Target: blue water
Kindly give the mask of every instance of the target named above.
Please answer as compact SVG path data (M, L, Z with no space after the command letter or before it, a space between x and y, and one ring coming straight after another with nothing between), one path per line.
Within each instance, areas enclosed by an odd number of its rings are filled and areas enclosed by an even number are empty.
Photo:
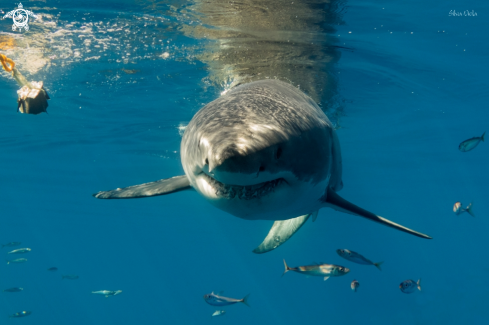
M186 14L188 3L161 4L148 1L25 2L26 9L52 16L32 25L30 32L16 36L16 47L0 50L13 58L29 80L43 80L51 97L47 115L16 114L17 85L4 71L0 77L0 172L1 185L0 243L18 241L32 249L23 265L0 265L0 289L23 287L23 293L0 293L0 324L16 311L29 310L33 315L10 321L22 324L287 324L312 322L360 324L484 324L489 266L486 257L488 221L487 186L489 182L487 142L468 153L458 151L459 142L488 131L488 45L483 35L489 26L489 6L483 1L404 2L400 3L349 1L341 4L342 23L331 25L328 34L339 48L340 58L328 72L335 76L335 122L342 147L344 187L340 194L355 204L408 227L431 235L434 240L425 240L331 209L321 209L316 223L308 222L290 241L268 254L256 255L251 252L263 239L271 226L271 221L246 221L217 210L192 191L138 200L95 200L91 193L181 175L179 127L185 126L199 109L226 89L228 80L212 81L213 68L201 56L215 40L194 37L182 27L198 24ZM344 265L352 270L348 275L324 281L290 272L281 278L284 257L290 266L307 265L314 261ZM226 316L210 318L215 309L204 302L203 294L223 290L224 295L240 299L250 292L250 308L240 304L226 308ZM357 251L375 262L383 261L382 270L349 262L335 254L338 247ZM401 281L421 278L423 291L407 295L398 290ZM468 214L456 215L451 210L456 201L474 202L475 219ZM79 37L83 23L110 22L104 30L94 28L89 37ZM94 290L123 290L121 295L107 298L91 294ZM12 37L11 20L0 21L1 35ZM88 38L100 39L112 34L100 47L82 42ZM449 16L450 11L474 10L478 16ZM16 3L2 0L0 6L5 12L15 9ZM353 278L361 282L357 294L349 288ZM79 280L61 280L63 273L80 275ZM59 37L52 35L60 30L70 31ZM5 259L10 258L5 247L0 252ZM53 266L60 268L57 272L46 271ZM116 22L113 32L105 31ZM328 113L328 102L321 103Z

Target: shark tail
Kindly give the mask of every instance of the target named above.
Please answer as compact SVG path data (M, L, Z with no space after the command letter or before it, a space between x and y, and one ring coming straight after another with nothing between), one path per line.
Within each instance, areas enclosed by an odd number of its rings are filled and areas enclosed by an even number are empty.
M485 131L481 137L481 140L484 141L484 137L486 132Z
M292 269L289 267L288 266L286 263L285 259L284 258L284 263L285 269L282 275L282 277L290 270Z
M374 263L375 266L381 271L382 271L381 266L384 262L377 262L379 263Z
M421 277L417 282L417 287L420 292L421 290Z
M246 295L244 298L243 298L241 302L245 304L246 306L250 307L250 305L248 303L249 295L251 294Z
M472 203L471 203L467 206L466 210L471 216L475 217L475 216L472 210Z

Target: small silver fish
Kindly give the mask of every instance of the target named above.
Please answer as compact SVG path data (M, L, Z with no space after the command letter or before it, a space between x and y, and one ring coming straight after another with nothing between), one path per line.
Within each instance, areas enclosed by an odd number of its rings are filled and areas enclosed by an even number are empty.
M485 131L481 137L474 137L470 139L466 140L461 143L460 142L459 149L460 151L465 152L469 151L473 149L482 141L484 141L484 139Z
M21 242L9 242L11 243L3 244L2 244L1 248L6 247L13 247L21 245Z
M13 250L7 253L10 254L22 254L30 252L32 250L29 248L22 248L14 250Z
M360 254L350 250L346 249L337 249L337 251L338 255L346 259L355 263L366 265L375 265L380 271L381 269L380 265L384 262L382 262L374 263Z
M211 315L214 316L221 316L225 314L226 312L223 310L217 310Z
M62 275L62 279L66 279L75 280L79 278L79 276L75 275Z
M358 281L357 280L353 280L351 283L351 289L355 292L357 292L357 290L360 285Z
M402 282L399 286L400 290L404 293L405 293L409 294L414 292L416 290L416 286L418 290L421 291L421 287L420 282L421 282L421 278L416 282L413 280L406 280Z
M27 259L25 258L19 258L17 259L11 260L7 260L7 264L19 263L23 263L27 261Z
M58 268L56 267L52 267L46 270L54 272L58 270Z
M242 299L237 299L225 297L218 294L214 294L214 292L210 293L212 294L208 294L204 295L204 298L207 303L211 305L218 306L225 306L230 305L241 302L250 307L248 303L249 294L247 295Z
M325 282L329 277L333 277L340 276L347 274L350 270L346 267L330 264L320 264L304 266L292 267L288 267L284 259L285 270L282 276L289 271L294 271L303 274L311 276L320 276L324 277Z
M31 314L31 311L21 311L23 312L19 312L9 316L9 318L18 318L28 316Z
M109 290L102 290L100 291L93 291L92 294L96 294L105 295L105 297L114 296L122 293L122 290L111 291Z
M23 288L13 287L15 288L9 288L2 291L5 292L11 292L11 293L15 292L19 292L23 291Z
M472 210L472 203L471 203L464 209L462 206L461 202L456 202L453 207L453 212L457 215L459 215L465 212L469 213L471 216L475 217L475 216Z

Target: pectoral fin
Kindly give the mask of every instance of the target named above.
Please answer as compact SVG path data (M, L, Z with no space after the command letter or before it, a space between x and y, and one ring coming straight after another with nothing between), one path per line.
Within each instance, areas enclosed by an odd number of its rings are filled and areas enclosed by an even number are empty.
M410 229L381 217L376 215L353 204L339 196L334 190L328 188L326 200L324 202L326 207L330 207L336 210L351 214L357 215L368 219L413 235L423 238L430 239L433 238L427 235Z
M264 240L258 247L253 250L254 253L259 254L265 253L270 251L276 248L286 242L296 231L300 229L302 225L306 222L311 215L317 216L317 211L313 213L308 214L291 219L280 221L275 221L273 225L268 234Z
M168 194L185 190L192 189L188 179L185 175L170 178L128 187L115 189L110 191L102 191L92 195L95 197L101 199L122 199L139 198L155 196Z

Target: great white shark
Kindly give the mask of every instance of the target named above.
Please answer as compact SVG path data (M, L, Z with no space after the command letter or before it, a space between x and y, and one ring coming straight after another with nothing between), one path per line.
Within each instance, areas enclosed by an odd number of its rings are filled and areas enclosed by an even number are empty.
M312 99L292 85L281 81L271 79L252 82L235 87L197 112L186 128L181 143L181 161L185 174L152 182L93 194L98 199L123 199L149 197L168 194L185 190L194 190L216 207L237 217L249 220L271 220L275 221L268 235L254 252L263 253L274 249L286 241L311 217L315 221L319 209L327 207L365 218L419 237L431 239L431 237L388 220L357 206L338 195L343 186L342 179L342 163L339 139L330 120Z

